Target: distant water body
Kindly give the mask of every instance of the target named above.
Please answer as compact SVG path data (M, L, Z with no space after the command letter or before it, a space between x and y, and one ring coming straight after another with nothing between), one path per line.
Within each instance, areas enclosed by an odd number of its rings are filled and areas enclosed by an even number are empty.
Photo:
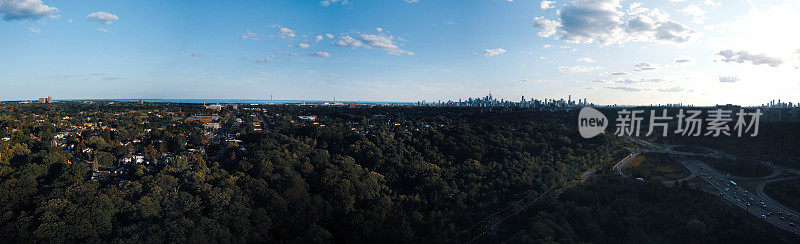
M240 99L76 99L76 101L109 101L132 102L137 102L139 101L157 103L183 103L200 104L204 103L209 104L265 104L269 103L280 104L316 104L333 103L334 101L316 100L262 100ZM407 102L391 102L369 101L336 101L341 103L348 104L352 103L355 104L412 104Z

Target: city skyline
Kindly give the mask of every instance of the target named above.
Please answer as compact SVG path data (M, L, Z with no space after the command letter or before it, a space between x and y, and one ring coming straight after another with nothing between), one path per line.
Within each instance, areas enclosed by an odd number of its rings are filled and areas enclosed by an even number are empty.
M466 5L427 0L357 1L259 1L230 3L140 2L1 0L0 49L8 58L1 60L1 100L31 100L48 94L58 99L193 99L210 98L231 99L324 100L336 94L337 100L403 102L456 100L483 96L489 89L496 98L517 101L522 96L530 98L587 97L597 104L657 104L680 103L700 105L729 104L756 106L773 99L796 102L800 89L800 34L782 26L800 21L800 1L716 1L712 0L654 1L531 1L485 0Z
M125 99L73 99L53 100L52 96L42 97L35 99L4 101L8 102L27 103L35 102L48 104L60 101L73 102L88 101L133 102L174 103L199 104L212 106L244 104L257 105L261 104L330 105L338 106L369 105L412 106L440 106L463 107L497 107L542 108L562 108L593 107L645 107L649 106L662 107L741 107L758 108L787 109L800 108L800 102L795 102L778 99L767 100L763 103L753 105L727 104L698 105L679 102L675 103L627 104L598 104L591 102L586 97L573 100L571 94L564 98L534 98L522 96L518 102L510 99L497 98L490 93L485 96L432 101L425 100L408 102L384 101L342 100L331 99L333 100L319 99L297 100L253 99L215 99L211 98L189 99L135 99L131 98Z

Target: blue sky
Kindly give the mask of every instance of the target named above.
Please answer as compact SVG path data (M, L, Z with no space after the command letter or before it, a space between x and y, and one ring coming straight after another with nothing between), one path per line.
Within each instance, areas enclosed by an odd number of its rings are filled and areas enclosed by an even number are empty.
M800 102L800 35L789 26L800 21L800 1L690 0L630 1L608 0L547 1L503 0L441 1L372 0L323 1L311 0L235 1L110 1L0 0L0 64L0 100L26 100L49 95L57 99L104 98L232 98L265 99L271 94L276 99L331 99L335 93L339 100L383 101L454 100L483 96L492 90L493 96L518 101L523 94L527 98L587 98L599 104L649 104L677 102L699 104L732 103L754 105L773 99Z

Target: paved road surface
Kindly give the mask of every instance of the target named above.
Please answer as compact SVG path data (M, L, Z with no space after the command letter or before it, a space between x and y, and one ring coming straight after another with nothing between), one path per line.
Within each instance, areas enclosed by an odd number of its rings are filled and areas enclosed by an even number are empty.
M581 176L581 180L580 182L582 183L586 181L590 176L596 172L597 171L591 170L593 171L588 171L582 174Z
M690 170L690 175L681 179L675 180L666 181L662 181L662 183L668 186L674 186L676 182L681 182L690 180L696 177L698 175L695 172Z
M780 204L773 200L763 193L763 186L760 192L747 191L744 186L734 187L726 177L722 173L703 163L695 160L680 162L690 170L700 175L700 177L719 192L719 196L728 202L747 211L768 222L783 229L787 230L796 234L800 234L800 229L796 226L791 226L792 222L796 225L800 223L797 212ZM761 206L762 199L766 206ZM782 215L778 215L779 211ZM761 217L766 215L766 218Z
M799 176L784 178L776 178L784 172L800 175L800 170L767 162L762 163L773 168L773 172L769 176L755 178L733 177L734 182L738 180L766 180L757 185L756 189L746 189L742 186L735 187L730 183L731 179L726 178L724 174L705 164L697 160L688 160L680 162L693 173L691 175L696 175L706 182L712 187L718 191L718 196L735 206L739 207L752 214L778 227L800 235L800 216L798 212L777 202L764 193L764 188L767 184L779 181L800 178ZM629 138L633 141L649 149L647 152L656 152L667 153L672 155L695 156L718 158L723 157L735 159L740 159L741 157L718 150L707 148L702 148L711 152L710 154L703 154L673 151L670 146L657 146L649 142L636 138ZM619 165L624 162L620 162L615 167ZM621 175L621 166L619 171Z
M622 160L613 166L613 169L619 174L625 178L630 178L621 170L641 153L637 151L635 151L627 156Z

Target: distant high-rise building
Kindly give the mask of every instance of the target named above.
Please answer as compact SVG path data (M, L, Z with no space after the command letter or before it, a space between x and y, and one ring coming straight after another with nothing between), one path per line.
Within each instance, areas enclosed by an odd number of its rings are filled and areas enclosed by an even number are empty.
M224 106L219 104L216 104L212 105L206 105L204 106L205 108L206 109L219 111L223 109L224 107Z
M52 103L52 98L51 96L47 96L49 97L38 98L38 102L41 103Z

